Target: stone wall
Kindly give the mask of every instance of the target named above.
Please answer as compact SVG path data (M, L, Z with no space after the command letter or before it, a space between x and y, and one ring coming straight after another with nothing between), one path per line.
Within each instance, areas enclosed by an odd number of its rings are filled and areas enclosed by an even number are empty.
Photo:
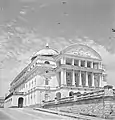
M77 114L89 115L92 116L104 118L110 118L115 112L115 97L106 97L103 99L104 98L92 99L78 101L74 102L76 101L67 102L59 104L51 105L51 104L43 107L53 110L67 112Z
M104 90L98 91L92 93L88 93L85 97L85 95L79 95L81 96L74 95L73 97L63 98L59 100L51 101L48 103L46 103L42 106L45 108L46 108L58 111L68 112L76 114L80 114L93 116L97 117L106 118L108 118L106 119L114 117L115 119L115 96L110 88L108 90L108 85Z

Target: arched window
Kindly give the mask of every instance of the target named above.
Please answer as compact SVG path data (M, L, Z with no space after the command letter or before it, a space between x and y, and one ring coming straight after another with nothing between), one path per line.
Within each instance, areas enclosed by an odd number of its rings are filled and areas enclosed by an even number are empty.
M50 62L48 61L43 62L46 64L50 64Z
M73 91L71 91L70 93L69 91L69 96L73 96Z
M61 93L59 92L56 93L56 98L59 99L61 98Z

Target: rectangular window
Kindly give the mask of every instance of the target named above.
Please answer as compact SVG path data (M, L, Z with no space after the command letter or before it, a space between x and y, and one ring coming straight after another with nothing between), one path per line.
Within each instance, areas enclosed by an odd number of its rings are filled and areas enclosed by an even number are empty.
M75 71L75 84L77 88L79 85L79 71Z
M61 72L59 72L58 76L59 74L59 86L61 86Z
M72 65L72 59L68 58L66 58L66 64L68 65Z
M81 60L81 67L85 67L85 61L83 60Z
M74 64L75 66L79 66L79 60L74 60Z
M91 68L91 62L89 60L87 63L87 67L90 68Z
M72 86L72 72L67 71L66 74L66 80L67 86Z
M94 69L98 69L98 63L93 63L93 67Z

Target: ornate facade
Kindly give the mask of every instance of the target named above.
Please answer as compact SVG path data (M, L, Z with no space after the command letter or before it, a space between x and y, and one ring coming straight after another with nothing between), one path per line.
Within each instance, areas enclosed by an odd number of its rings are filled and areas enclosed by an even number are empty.
M79 92L83 93L97 90L102 89L102 87L107 84L104 78L105 72L103 68L101 56L94 50L91 48L85 45L81 44L76 44L69 46L59 52L50 48L47 44L46 48L42 49L35 54L31 59L31 63L25 68L22 71L12 82L10 85L10 93L6 96L5 101L5 107L25 107L33 105L37 106L41 105L43 101L48 101L53 100L56 98L62 98L70 96L72 96L72 93Z

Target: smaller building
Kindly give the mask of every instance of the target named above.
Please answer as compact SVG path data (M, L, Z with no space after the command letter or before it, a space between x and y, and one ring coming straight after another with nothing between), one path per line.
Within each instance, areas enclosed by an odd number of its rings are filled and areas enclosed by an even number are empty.
M4 97L0 97L0 108L4 108Z

